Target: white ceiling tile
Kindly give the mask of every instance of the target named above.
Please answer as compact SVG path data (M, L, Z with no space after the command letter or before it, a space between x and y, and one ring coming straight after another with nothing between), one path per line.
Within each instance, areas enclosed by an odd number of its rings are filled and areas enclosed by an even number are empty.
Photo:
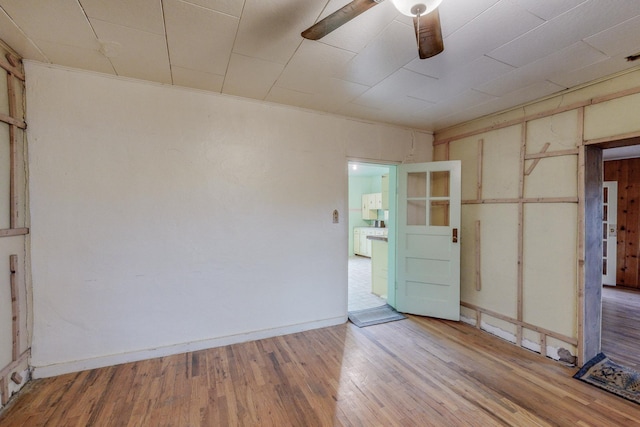
M413 28L398 22L394 21L346 66L345 70L340 77L363 85L372 86L381 81L417 56L417 45Z
M452 113L459 111L467 110L479 105L495 100L496 97L470 89L454 97L443 99L437 106L441 114L445 112Z
M522 66L527 64L594 34L598 33L609 27L625 21L640 14L640 1L634 0L599 1L590 0L581 4L568 12L560 15L545 24L523 35L508 42L489 53L489 56L514 66Z
M464 67L453 68L450 72L445 73L434 83L418 90L416 96L420 98L437 101L438 100L452 97L464 92L471 88L493 80L515 69L508 65L492 59L483 55ZM412 67L415 63L413 60L406 68Z
M548 80L564 87L570 88L587 83L600 78L603 76L608 76L637 66L636 63L627 61L623 55L604 61L597 62L575 70L559 72L555 74L548 76Z
M296 106L330 112L337 112L347 103L358 96L365 91L367 87L354 83L338 79L332 78L319 82L320 90L314 87L315 93L309 93L302 90L298 91L276 86L272 88L267 98L268 101L279 102L283 99L289 99L294 100Z
M539 17L545 20L550 20L559 15L589 0L542 0L515 0L519 5Z
M488 114L492 112L500 111L532 101L564 90L565 88L551 82L545 81L540 81L527 86L521 87L500 97L495 98L485 103L472 108L473 109L484 111Z
M113 44L112 52L107 54L118 75L154 81L164 83L171 83L171 77L169 59L167 54L166 43L164 36L159 35L94 19L90 21L101 43Z
M395 18L399 14L391 1L384 1L325 36L319 42L357 53L362 51L369 41L384 30ZM344 0L331 0L321 17L322 18L338 9L348 2Z
M412 20L398 13L390 1L382 2L317 42L303 39L300 32L349 2L345 0L101 0L0 0L0 37L28 59L139 78L260 99L389 123L431 130L498 111L566 87L583 84L636 66L623 60L624 56L640 52L640 0L445 0L440 9L445 48L442 55L419 61Z
M52 1L30 0L2 0L1 6L12 20L33 40L45 40L49 43L55 43L89 49L95 48L96 44L95 36L84 13L77 0L62 0Z
M414 95L422 88L427 85L433 84L437 84L437 79L429 77L401 68L353 101L355 104L372 106L381 105L388 105L393 102L398 100L402 100L408 96ZM425 103L426 99L421 99L420 102Z
M353 100L370 88L367 86L335 78L331 78L323 82L322 87L318 94L330 101L336 106L333 110L344 104Z
M588 37L584 39L585 42L607 55L611 57L622 55L626 56L633 55L640 53L640 16L635 17L615 26Z
M496 96L502 96L519 88L528 86L549 76L561 73L567 73L607 59L605 55L583 42L578 42L532 63L504 75L485 84L479 85L474 88L480 91Z
M315 94L302 92L274 86L266 98L267 101L295 106L303 108L309 108L312 103Z
M225 75L233 45L238 24L238 18L175 0L164 0L164 5L169 56L172 65L180 67L212 74Z
M231 15L239 18L242 12L245 1L243 0L184 0L185 2L194 4L206 8Z
M490 8L496 4L499 0L475 0L471 1L457 0L445 0L439 7L440 18L441 20L442 33L445 38L452 34Z
M522 8L510 0L502 0L465 25L461 29L454 33L445 40L445 53L453 58L449 61L457 66L470 62L479 57L543 24L545 21Z
M188 69L176 66L171 67L173 85L181 86L199 89L216 92L221 92L222 89L224 76L203 72L201 71Z
M38 46L52 63L69 67L76 68L110 74L116 74L114 69L110 61L96 49L86 49L78 47L58 44L41 40L36 42Z
M157 34L164 35L164 26L162 10L162 3L157 0L111 0L107 1L101 0L79 0L88 17Z
M296 1L292 2L273 0L246 0L244 11L240 23L238 33L234 47L234 52L240 54L283 64L287 63L303 40L300 34L303 30L312 25L320 14L325 1Z
M27 58L43 62L49 62L48 58L41 52L38 48L15 24L9 17L1 7L0 10L0 40L3 40L7 44L17 53L24 58Z
M333 77L343 70L345 66L355 55L354 53L339 49L328 45L318 44L314 41L304 40L304 41L289 62L277 82L277 86L299 91L315 93L319 92L318 82L327 80Z
M256 99L264 99L275 82L282 72L284 66L280 64L266 61L256 58L252 58L236 54L232 54L222 91L224 93Z

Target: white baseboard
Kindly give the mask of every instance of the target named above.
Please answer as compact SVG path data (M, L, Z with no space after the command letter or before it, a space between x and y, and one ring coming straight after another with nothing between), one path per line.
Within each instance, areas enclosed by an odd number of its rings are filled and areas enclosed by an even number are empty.
M51 377L65 374L143 360L218 347L300 332L342 324L347 321L347 315L327 319L275 328L204 340L177 344L168 346L82 360L42 366L32 366L32 375L34 379Z

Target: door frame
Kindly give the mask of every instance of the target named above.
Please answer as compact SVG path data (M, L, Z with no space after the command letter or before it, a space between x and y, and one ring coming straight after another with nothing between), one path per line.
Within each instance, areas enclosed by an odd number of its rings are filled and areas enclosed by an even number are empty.
M578 363L581 366L601 351L602 333L602 249L603 242L602 235L603 196L602 192L603 180L603 149L635 145L640 145L640 137L633 137L598 143L583 145L580 149L581 164L579 164L579 177L581 213L583 217L583 221L580 227L580 245L582 249L579 255L579 275L582 279L579 284L579 307L580 307L578 323L579 348Z
M395 222L396 218L397 202L397 166L402 163L398 161L375 160L351 157L346 157L347 174L346 179L346 201L345 205L347 210L346 220L346 225L347 233L353 234L349 226L349 216L348 212L349 206L349 172L348 174L349 163L353 163L366 164L374 166L387 167L389 170L389 218L387 222L388 234L388 275L387 302L390 306L395 307L396 292L395 277L395 271L396 253L395 249L396 235L396 226ZM347 251L349 251L349 236L347 236ZM348 286L348 270L347 273L347 288Z

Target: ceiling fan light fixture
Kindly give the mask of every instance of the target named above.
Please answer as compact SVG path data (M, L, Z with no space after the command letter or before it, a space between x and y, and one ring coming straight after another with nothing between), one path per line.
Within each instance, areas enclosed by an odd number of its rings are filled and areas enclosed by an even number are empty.
M392 0L392 2L398 11L406 16L415 17L419 15L424 15L429 13L436 9L440 4L443 0Z

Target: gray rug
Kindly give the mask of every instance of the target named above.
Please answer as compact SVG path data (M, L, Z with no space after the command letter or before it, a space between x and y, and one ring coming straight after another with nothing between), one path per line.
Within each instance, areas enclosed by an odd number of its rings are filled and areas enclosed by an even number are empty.
M407 317L397 312L390 305L386 305L382 306L363 310L348 311L348 319L357 326L362 327L404 319Z
M619 365L611 361L604 353L600 353L584 365L574 376L575 378L625 398L636 403L640 403L640 374L632 369Z

